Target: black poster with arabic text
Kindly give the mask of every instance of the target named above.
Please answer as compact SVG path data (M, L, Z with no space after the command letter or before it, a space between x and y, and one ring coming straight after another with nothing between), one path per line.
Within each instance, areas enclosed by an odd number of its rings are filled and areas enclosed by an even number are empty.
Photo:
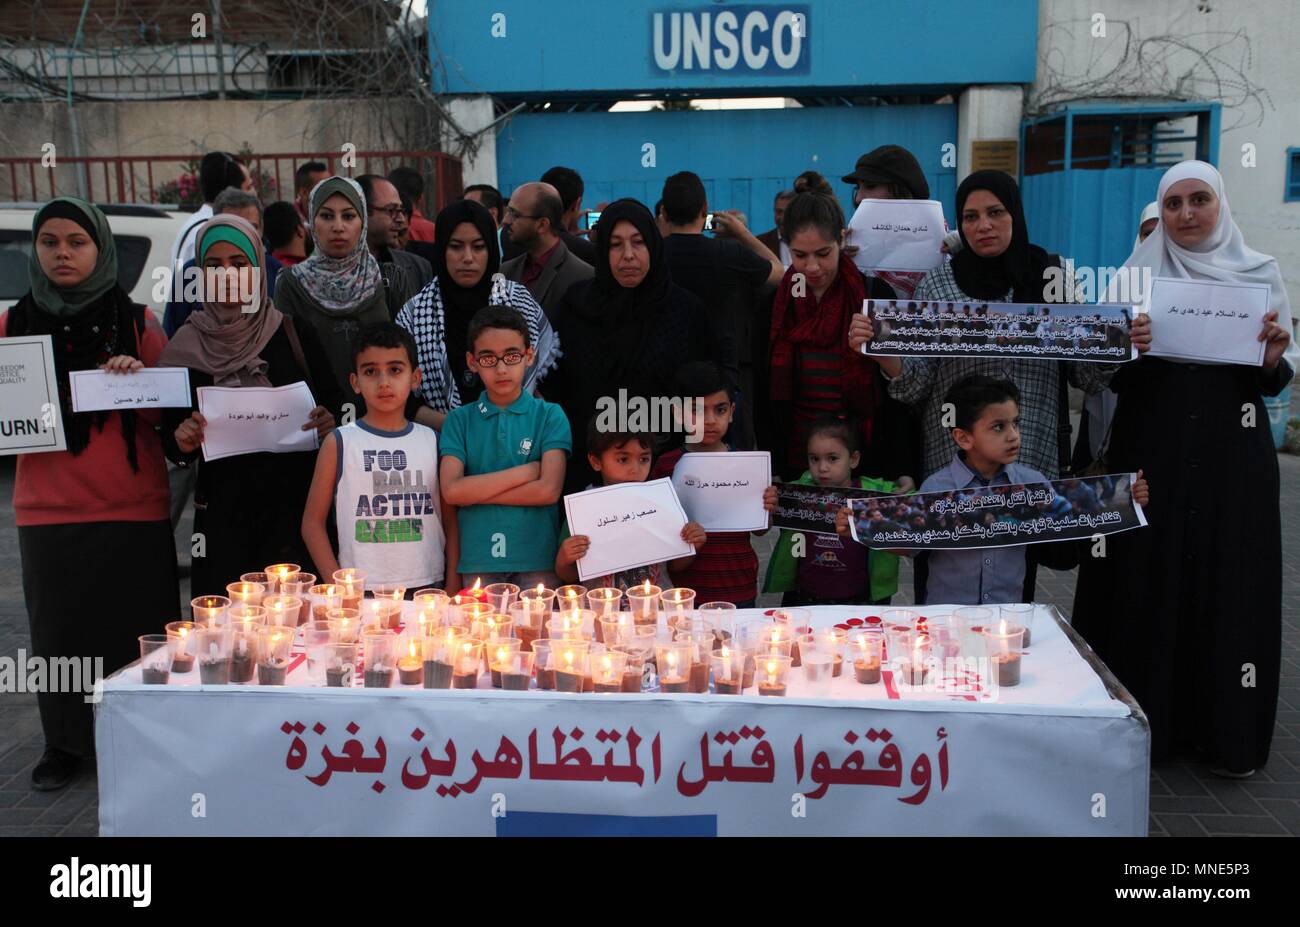
M1131 487L1135 474L1122 473L1027 484L1011 484L850 500L852 536L872 549L970 549L1086 539L1098 534L1112 534L1147 525L1142 508L1132 502Z

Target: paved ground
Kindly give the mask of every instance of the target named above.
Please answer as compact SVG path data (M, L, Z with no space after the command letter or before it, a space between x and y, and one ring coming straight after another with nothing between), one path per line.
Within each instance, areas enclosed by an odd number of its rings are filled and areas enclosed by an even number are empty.
M1283 675L1272 758L1267 767L1247 782L1217 780L1205 767L1189 763L1169 763L1152 771L1150 832L1153 836L1300 835L1300 531L1300 456L1279 455L1282 479L1282 523L1284 527ZM86 772L68 789L55 793L36 793L29 788L30 773L43 748L35 695L0 694L0 836L94 836L97 832L97 785L93 769ZM0 458L0 655L16 656L17 649L28 647L28 629L22 597L17 546L11 505L13 476L12 458ZM1040 571L1038 600L1055 604L1067 615L1073 599L1075 574ZM905 563L898 603L911 602L911 575ZM764 569L772 543L759 543ZM178 528L178 538L189 538L189 520ZM187 562L188 544L177 544L183 562ZM1292 414L1300 412L1300 390Z

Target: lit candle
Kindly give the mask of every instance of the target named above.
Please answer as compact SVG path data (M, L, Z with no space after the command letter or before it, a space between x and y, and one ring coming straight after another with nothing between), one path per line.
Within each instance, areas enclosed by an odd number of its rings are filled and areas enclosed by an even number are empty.
M766 670L768 674L768 686L774 686L777 684L777 678L776 673L777 663L774 661L768 661L766 665Z
M732 677L731 654L730 650L724 645L721 649L721 653L723 665L723 677L729 681Z

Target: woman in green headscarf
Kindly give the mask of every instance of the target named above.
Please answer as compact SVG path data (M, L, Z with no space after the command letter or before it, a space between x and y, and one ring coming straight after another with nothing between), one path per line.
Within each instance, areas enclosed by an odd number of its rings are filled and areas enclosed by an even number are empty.
M4 336L47 336L51 338L62 423L68 450L18 456L14 502L33 655L49 658L80 657L102 658L105 675L139 657L137 635L158 632L178 616L179 598L175 551L169 517L169 484L154 410L74 413L68 373L99 368L123 374L156 364L167 339L145 307L133 303L118 283L115 243L106 217L95 206L74 197L60 197L43 206L34 220L30 262L31 289L0 321ZM34 789L46 790L65 787L94 748L92 707L79 691L37 695L47 750L31 774Z
M229 286L224 302L215 301L219 293L206 293L201 311L191 313L162 354L158 365L188 367L192 396L190 408L170 408L164 411L163 440L167 457L180 466L197 466L194 531L205 537L204 557L192 560L191 595L223 595L227 584L272 563L293 562L314 573L300 530L301 515L315 466L316 452L252 453L203 462L200 453L206 421L198 410L197 391L200 387L279 387L304 380L318 403L311 417L300 426L322 437L334 428L334 413L341 401L330 366L313 328L297 325L277 310L265 293L265 246L253 226L237 216L219 213L198 230L195 259L205 275L205 288L221 274L232 274L240 286Z
M367 245L368 210L362 190L354 180L336 175L319 182L310 194L311 228L315 249L311 256L277 278L276 304L283 313L314 329L327 355L341 394L355 405L358 418L362 413L360 397L352 391L348 378L352 371L350 342L363 324L393 320L400 309L403 292L391 291L385 286L381 267Z

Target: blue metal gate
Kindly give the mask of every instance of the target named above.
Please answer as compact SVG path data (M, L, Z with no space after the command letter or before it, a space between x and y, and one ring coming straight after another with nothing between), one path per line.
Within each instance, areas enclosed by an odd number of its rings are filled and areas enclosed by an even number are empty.
M942 202L951 225L956 167L944 167L945 144L956 143L956 105L934 104L873 107L814 107L785 109L614 113L532 113L515 116L502 127L497 140L498 186L507 195L519 184L539 178L550 166L563 165L576 169L585 179L584 207L630 195L653 207L668 176L682 170L693 170L704 180L711 209L740 209L756 234L772 227L772 199L804 170L819 170L834 184L847 214L851 214L851 189L839 179L851 171L858 156L882 144L901 144L918 158L930 184L931 197Z
M1073 106L1025 123L1022 129L1022 190L1027 222L1033 241L1050 251L1073 259L1077 267L1116 267L1131 253L1142 208L1155 198L1160 178L1168 167L1190 157L1217 163L1220 107L1216 102L1120 106ZM1190 134L1170 123L1195 117L1196 130Z

